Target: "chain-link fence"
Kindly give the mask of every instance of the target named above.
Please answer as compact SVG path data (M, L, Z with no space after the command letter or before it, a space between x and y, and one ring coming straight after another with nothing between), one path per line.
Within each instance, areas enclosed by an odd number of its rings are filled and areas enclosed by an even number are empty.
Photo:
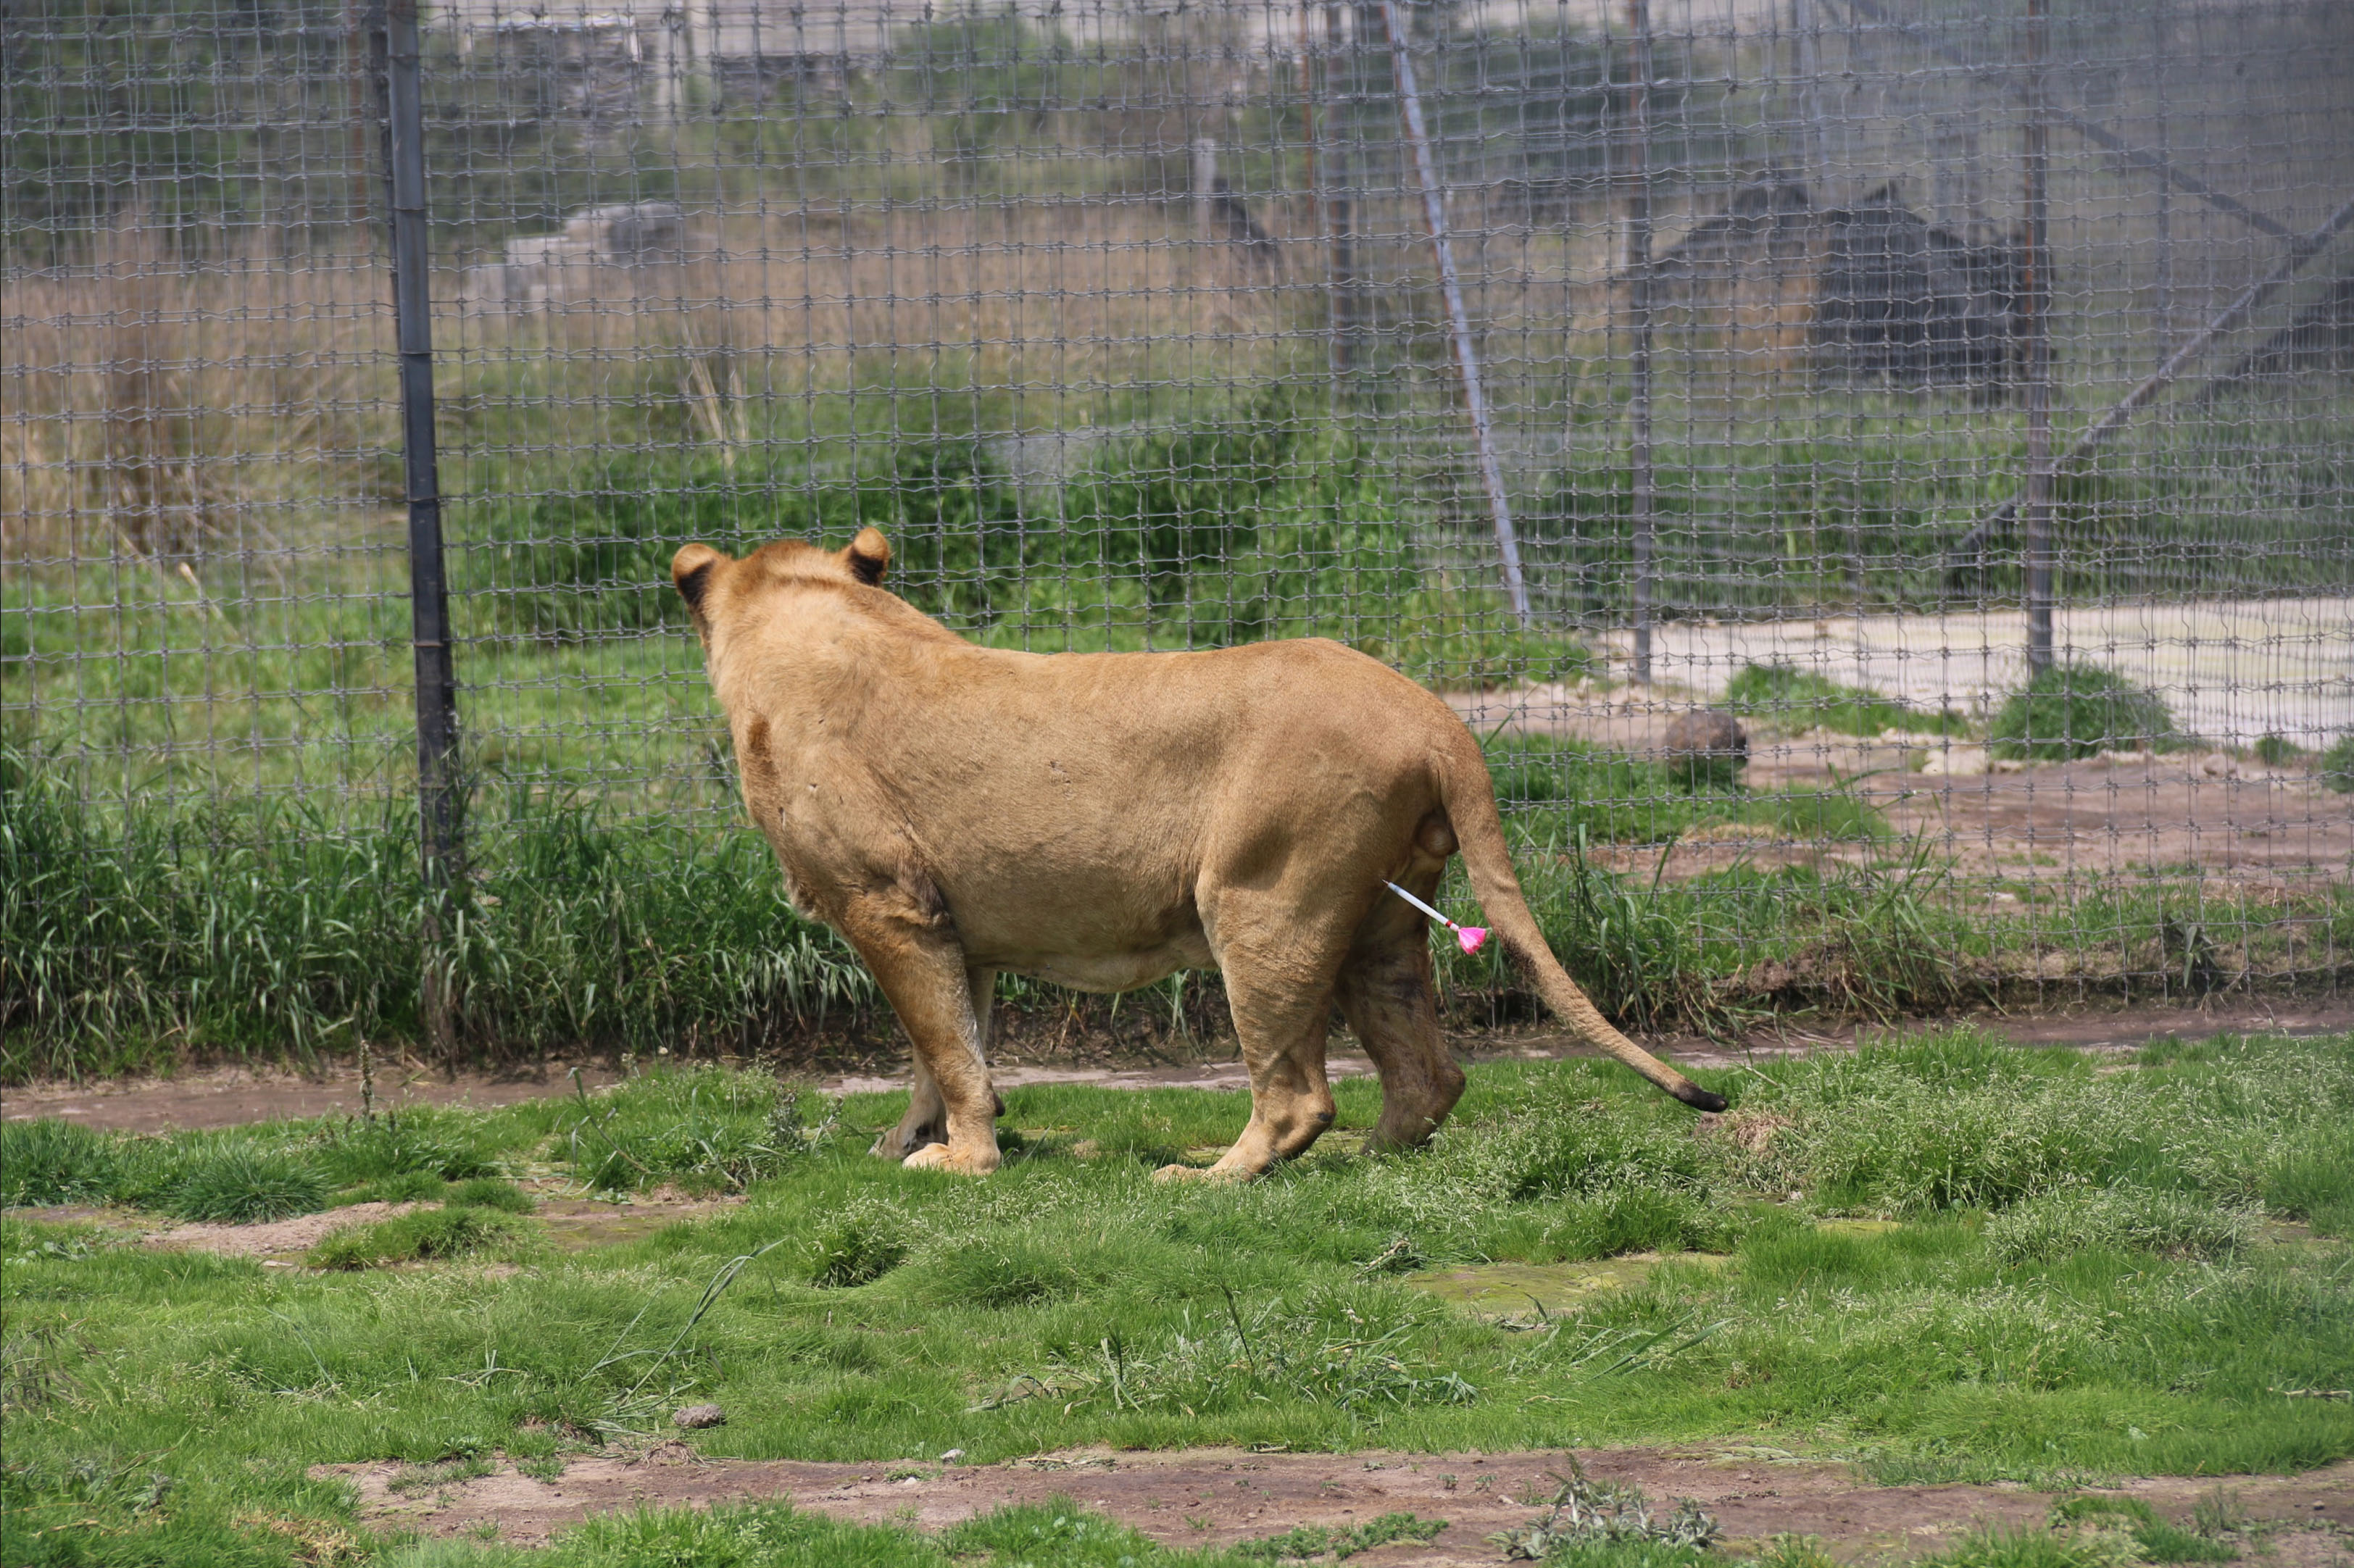
M976 640L1044 652L1203 647L1296 634L1340 637L1447 694L1488 745L1532 898L1578 974L1628 1022L1727 1026L1767 1007L1894 1011L2028 989L2044 999L2337 984L2354 943L2354 13L2307 0L1725 0L1143 5L450 0L426 12L418 50L429 324L447 591L457 722L446 827L460 894L418 892L419 673L387 175L401 21L368 0L30 0L1 10L1 646L11 888L0 989L9 1071L106 1059L110 1040L310 1045L422 1029L419 952L429 934L472 1036L508 1044L770 1040L869 995L840 948L785 913L735 802L731 759L665 567L678 544L888 532L904 595ZM1460 963L1458 994L1509 1008L1505 977Z

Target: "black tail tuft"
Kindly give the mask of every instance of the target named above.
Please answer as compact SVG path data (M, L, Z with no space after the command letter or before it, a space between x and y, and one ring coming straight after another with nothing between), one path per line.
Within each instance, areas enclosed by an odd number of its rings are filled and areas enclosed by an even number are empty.
M1730 1103L1723 1096L1693 1085L1689 1085L1686 1088L1676 1091L1676 1097L1684 1103L1704 1112L1723 1112Z

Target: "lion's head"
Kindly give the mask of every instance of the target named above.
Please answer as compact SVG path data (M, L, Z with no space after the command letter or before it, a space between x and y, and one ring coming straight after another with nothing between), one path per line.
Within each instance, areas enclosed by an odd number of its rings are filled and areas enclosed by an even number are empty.
M672 567L673 580L688 607L695 627L707 652L713 648L714 630L727 625L736 609L770 587L787 583L833 582L852 587L880 588L891 557L891 546L881 530L866 525L843 550L828 551L801 540L779 540L764 546L738 560L701 542L685 545L675 554Z

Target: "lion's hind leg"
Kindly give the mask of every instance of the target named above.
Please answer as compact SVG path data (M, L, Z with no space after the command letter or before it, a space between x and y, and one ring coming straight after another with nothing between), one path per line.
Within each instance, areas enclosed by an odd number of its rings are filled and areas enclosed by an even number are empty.
M1264 944L1229 940L1217 952L1253 1095L1250 1118L1237 1141L1207 1171L1183 1166L1163 1167L1161 1178L1245 1179L1263 1174L1274 1162L1300 1156L1334 1120L1335 1107L1326 1076L1326 1048L1332 996L1332 975L1339 966L1340 943L1323 942L1311 931L1281 931Z
M1344 1019L1376 1066L1383 1089L1383 1111L1366 1147L1370 1152L1415 1147L1426 1142L1448 1115L1463 1091L1466 1076L1447 1050L1437 1012L1432 962L1426 938L1418 926L1353 951L1341 974L1335 992Z

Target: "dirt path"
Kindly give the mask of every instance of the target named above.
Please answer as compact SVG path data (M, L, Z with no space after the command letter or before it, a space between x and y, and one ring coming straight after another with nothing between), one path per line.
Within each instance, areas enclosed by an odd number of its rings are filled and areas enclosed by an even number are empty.
M347 1065L334 1064L313 1075L236 1066L192 1071L175 1077L29 1085L0 1091L0 1120L58 1117L101 1130L138 1132L218 1128L266 1120L358 1112L360 1079ZM2020 1044L2129 1048L2157 1037L2194 1039L2239 1031L2306 1034L2354 1032L2354 1001L2320 999L2306 1003L2247 1003L2205 1008L2080 1009L1975 1018L1974 1022ZM376 1102L380 1109L414 1105L496 1106L573 1093L572 1065L557 1063L541 1078L527 1070L451 1075L419 1064L378 1070ZM1184 1086L1235 1090L1247 1086L1239 1060L1221 1059L1185 1064L1150 1063L1123 1066L1040 1062L1000 1062L994 1069L999 1085L1080 1084L1123 1088ZM1872 1025L1761 1030L1737 1043L1714 1042L1694 1036L1650 1036L1643 1043L1691 1066L1716 1067L1824 1049L1850 1049L1860 1039L1937 1026L1924 1021L1893 1031ZM1454 1047L1463 1060L1548 1059L1589 1053L1568 1036L1547 1031L1457 1032ZM840 1075L821 1083L831 1092L880 1092L905 1088L905 1076L866 1072ZM1337 1047L1329 1069L1336 1079L1367 1075L1373 1070L1367 1058ZM580 1064L580 1080L591 1088L616 1081L618 1073L600 1064Z
M1209 1449L1156 1453L1070 1452L986 1467L916 1463L832 1464L706 1459L681 1441L631 1457L575 1457L553 1481L530 1478L505 1463L478 1479L418 1486L398 1463L320 1467L312 1474L353 1480L366 1517L449 1537L494 1524L503 1541L532 1544L590 1515L642 1505L671 1508L770 1498L846 1520L939 1530L1002 1505L1065 1496L1172 1546L1223 1546L1309 1524L1344 1531L1396 1511L1448 1523L1428 1544L1400 1542L1363 1554L1367 1564L1492 1565L1503 1557L1488 1535L1531 1523L1569 1467L1564 1455L1289 1455ZM1712 1513L1735 1543L1787 1533L1821 1537L1844 1558L1925 1555L1975 1528L2041 1526L2054 1501L2048 1493L2005 1486L1873 1487L1843 1464L1802 1460L1773 1449L1711 1446L1580 1452L1590 1478L1637 1486L1663 1511L1673 1499L1691 1498ZM2354 1461L2294 1478L2158 1478L2131 1481L2120 1489L2177 1520L2220 1490L2250 1522L2274 1526L2264 1539L2271 1568L2346 1568L2354 1542Z

